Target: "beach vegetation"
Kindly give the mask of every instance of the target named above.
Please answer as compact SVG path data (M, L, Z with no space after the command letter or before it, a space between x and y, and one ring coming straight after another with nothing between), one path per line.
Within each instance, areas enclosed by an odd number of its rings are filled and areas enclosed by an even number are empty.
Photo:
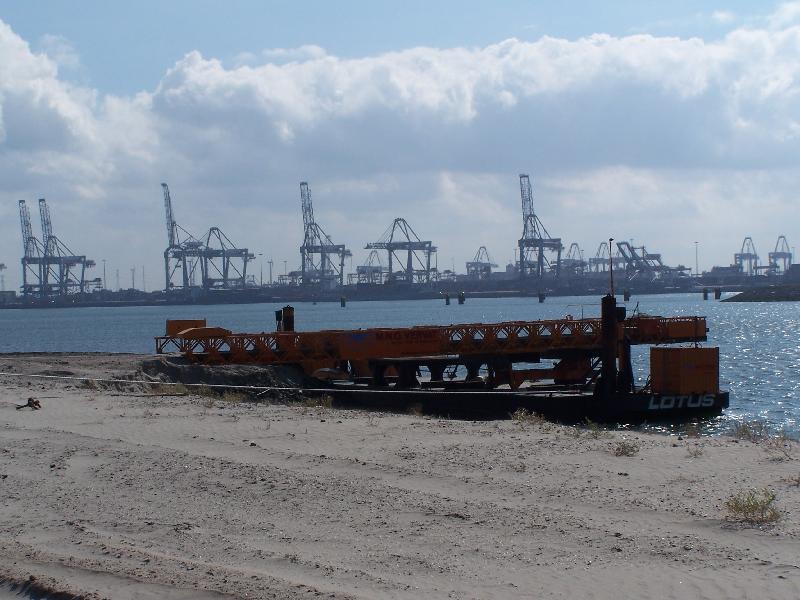
M333 399L330 395L325 394L318 396L307 396L302 399L301 405L308 408L318 407L331 408L332 406Z
M704 453L704 449L701 445L697 444L687 444L687 453L688 457L693 458L697 458L701 457Z
M212 388L206 385L201 385L192 387L192 392L196 395L203 397L218 397L218 393Z
M792 454L796 444L796 440L791 439L785 430L781 430L780 432L767 438L763 442L764 450L775 460L788 460L792 458Z
M737 421L732 428L731 433L735 438L749 441L756 443L762 441L770 436L770 427L768 422L764 420L752 420L748 421Z
M221 399L222 401L230 403L240 403L245 401L249 399L249 396L247 394L234 390L227 390L222 394Z
M763 420L735 422L731 434L738 439L743 439L762 446L765 451L775 460L787 460L792 458L792 454L797 442L784 430L773 432L768 422Z
M781 514L775 505L776 495L772 490L766 488L762 489L754 489L741 491L733 495L724 503L728 513L728 520L751 524L763 524L776 522L781 518Z
M149 391L151 395L172 396L183 396L189 394L189 389L182 383L168 384L170 383L155 383L150 386Z
M634 441L625 440L621 440L611 445L611 450L615 457L632 457L639 453L640 447L638 443Z
M609 436L609 432L603 427L598 423L591 420L587 418L585 421L588 435L593 439L598 439Z
M527 425L535 426L545 431L549 431L553 428L553 424L538 413L532 412L524 408L518 408L511 416L512 420L516 422L523 427Z
M576 438L580 438L583 434L583 432L581 428L576 426L569 426L566 431L568 436Z
M80 383L80 387L84 389L91 390L98 390L100 386L99 386L97 381L93 379L85 379Z

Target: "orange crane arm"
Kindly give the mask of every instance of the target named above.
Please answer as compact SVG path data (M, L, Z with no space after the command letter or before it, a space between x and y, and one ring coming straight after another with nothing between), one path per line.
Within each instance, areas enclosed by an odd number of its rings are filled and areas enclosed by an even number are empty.
M172 321L167 321L167 335L156 338L156 353L178 352L196 362L211 364L227 363L300 364L307 373L324 366L335 366L345 361L418 357L451 356L493 356L529 354L556 356L570 352L597 353L601 347L601 323L599 319L564 319L556 320L502 322L494 324L472 324L307 332L233 333L219 327L204 327L205 323L175 332L180 327ZM620 322L620 339L627 338L631 344L657 344L706 341L706 320L702 317L651 317L639 316Z

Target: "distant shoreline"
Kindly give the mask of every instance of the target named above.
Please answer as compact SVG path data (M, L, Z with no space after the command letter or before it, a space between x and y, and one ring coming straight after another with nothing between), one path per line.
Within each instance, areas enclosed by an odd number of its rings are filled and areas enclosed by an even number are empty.
M256 290L211 292L194 296L170 295L155 293L124 299L67 297L49 302L18 302L0 304L0 309L31 309L148 306L193 306L230 304L289 303L294 302L329 303L371 301L402 301L443 299L447 297L454 303L458 302L458 296L462 293L468 298L538 298L540 294L545 298L580 296L594 296L599 297L608 293L607 286L598 287L525 289L477 289L466 286L449 288L416 286L408 287L382 286L368 289L308 290L300 288L285 290L279 293ZM700 293L701 289L687 289L683 287L621 286L616 289L616 295L622 297L627 291L631 296L660 295L678 293ZM737 288L723 287L723 291L738 291Z

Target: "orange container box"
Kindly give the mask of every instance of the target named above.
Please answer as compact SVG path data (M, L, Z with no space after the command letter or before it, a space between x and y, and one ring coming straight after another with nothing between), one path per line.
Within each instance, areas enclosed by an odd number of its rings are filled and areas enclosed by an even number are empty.
M174 336L183 331L191 328L204 327L206 326L206 319L183 319L179 320L175 319L166 319L166 336Z
M651 380L651 388L654 393L665 394L677 394L684 395L688 394L719 393L719 348L679 348L651 347L650 356Z

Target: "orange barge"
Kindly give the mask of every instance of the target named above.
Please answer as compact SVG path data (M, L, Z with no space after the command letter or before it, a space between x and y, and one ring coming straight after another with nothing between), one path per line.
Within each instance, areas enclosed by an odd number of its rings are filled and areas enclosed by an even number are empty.
M337 401L388 407L417 404L430 411L448 414L475 413L501 414L523 408L562 419L628 420L662 420L718 413L728 406L728 393L719 390L719 349L698 346L707 339L706 319L702 317L658 317L639 315L628 317L611 295L603 297L601 318L506 322L502 323L294 332L294 310L289 306L277 312L277 331L266 333L234 333L223 328L206 326L205 321L167 321L166 335L156 338L156 353L180 353L190 361L209 365L232 364L295 365L320 383L309 390L329 392ZM631 345L651 345L651 378L637 390L631 366ZM666 348L665 344L693 343L691 347ZM544 360L551 363L546 367L537 366Z

